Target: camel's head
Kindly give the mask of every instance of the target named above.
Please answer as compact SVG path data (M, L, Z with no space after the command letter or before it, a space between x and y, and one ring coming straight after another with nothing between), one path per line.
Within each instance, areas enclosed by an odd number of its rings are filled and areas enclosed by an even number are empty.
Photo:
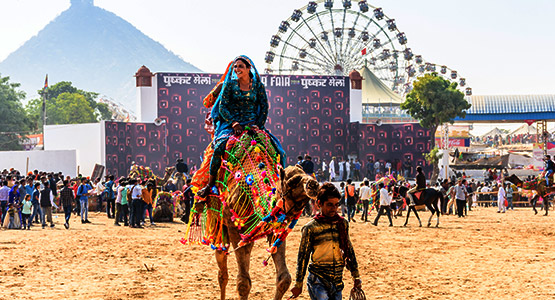
M506 177L505 176L505 180L510 182L514 184L519 187L521 187L523 183L515 174L510 175L512 176Z
M280 167L280 183L278 186L278 194L282 195L284 202L284 208L288 216L294 215L301 211L310 200L311 199L316 199L318 192L319 184L315 179L304 172L300 166L296 165L294 166L290 166L284 169Z

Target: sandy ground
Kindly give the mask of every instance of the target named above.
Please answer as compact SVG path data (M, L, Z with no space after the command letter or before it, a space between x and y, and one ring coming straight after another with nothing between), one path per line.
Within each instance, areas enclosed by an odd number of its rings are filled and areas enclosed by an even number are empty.
M530 208L522 208L503 214L497 214L494 208L481 208L472 211L467 218L461 219L451 216L441 217L440 228L418 228L416 219L412 219L407 228L399 227L405 219L394 219L395 227L387 227L387 219L381 219L378 228L360 221L351 225L351 238L354 244L362 276L363 286L368 299L555 299L555 216L534 216ZM70 230L65 230L62 224L62 215L55 215L56 228L43 229L35 225L30 231L0 230L0 299L217 299L219 295L215 260L212 251L205 246L183 246L178 240L184 235L185 225L181 223L166 224L140 229L116 227L102 214L91 213L92 224L80 224L74 216ZM262 261L266 255L263 242L259 242L255 247L251 264L252 288L251 299L272 299L274 286L274 266L262 267ZM300 226L288 237L288 265L293 274L296 267L296 252L300 237ZM237 299L235 288L236 263L230 256L230 283L228 287L228 299ZM345 272L346 292L352 287L352 278ZM299 299L309 299L305 290ZM309 218L302 218L300 225L307 222ZM426 219L430 213L424 212Z

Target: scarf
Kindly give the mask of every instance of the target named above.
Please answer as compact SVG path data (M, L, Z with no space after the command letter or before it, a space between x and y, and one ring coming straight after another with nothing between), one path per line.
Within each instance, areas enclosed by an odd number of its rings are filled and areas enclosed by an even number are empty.
M333 217L329 217L325 216L319 213L313 218L318 222L331 225L336 225L338 229L339 235L339 246L343 253L343 261L349 270L349 263L352 259L352 254L351 249L348 242L348 231L345 225L344 218L337 214Z

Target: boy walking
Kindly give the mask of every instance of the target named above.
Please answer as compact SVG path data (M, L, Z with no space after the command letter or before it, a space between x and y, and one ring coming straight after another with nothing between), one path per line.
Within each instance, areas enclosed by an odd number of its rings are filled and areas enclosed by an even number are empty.
M332 299L337 300L342 299L342 292L344 285L342 278L343 268L349 269L354 280L354 286L360 288L362 284L360 278L355 253L349 238L348 227L348 222L337 213L341 194L333 184L328 182L323 184L318 192L317 203L321 210L313 219L302 228L302 234L297 261L296 283L292 291L292 298L296 298L302 293L302 287L307 268L309 273L307 280L308 292L312 300Z

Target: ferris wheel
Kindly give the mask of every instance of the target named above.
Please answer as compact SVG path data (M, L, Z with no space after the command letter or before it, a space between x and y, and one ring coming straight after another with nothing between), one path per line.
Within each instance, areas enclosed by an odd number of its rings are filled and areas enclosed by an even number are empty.
M457 82L459 89L464 90L464 93L468 96L472 96L472 88L468 86L466 78L462 77L457 71L452 69L445 65L440 65L430 62L425 61L421 55L415 55L414 63L407 67L407 71L410 77L414 79L427 73L436 73L440 76L452 82ZM408 90L412 89L412 81L408 85Z
M279 24L278 32L270 38L270 50L266 52L265 59L266 65L265 74L330 75L347 76L349 72L366 66L387 86L393 91L403 96L412 89L412 83L418 76L435 69L435 64L425 62L421 55L415 55L407 45L408 40L404 32L399 30L394 19L387 17L382 8L372 6L365 0L343 0L336 3L332 0L309 1L306 6L294 10L291 16ZM458 79L458 75L453 76L452 70L447 68L442 75L449 73L445 78L452 80ZM467 83L464 78L460 78L459 86L463 86ZM467 88L466 93L471 95L471 89Z
M407 47L407 36L397 28L396 21L387 17L381 8L372 7L366 0L357 1L343 0L336 3L332 0L319 0L310 2L302 8L294 10L292 15L286 20L282 21L278 28L278 32L270 38L270 49L264 57L267 64L266 73L275 74L347 75L352 69L359 69L366 64L377 77L394 91L401 93L405 92L403 88L410 80L407 68L414 56L411 49Z

